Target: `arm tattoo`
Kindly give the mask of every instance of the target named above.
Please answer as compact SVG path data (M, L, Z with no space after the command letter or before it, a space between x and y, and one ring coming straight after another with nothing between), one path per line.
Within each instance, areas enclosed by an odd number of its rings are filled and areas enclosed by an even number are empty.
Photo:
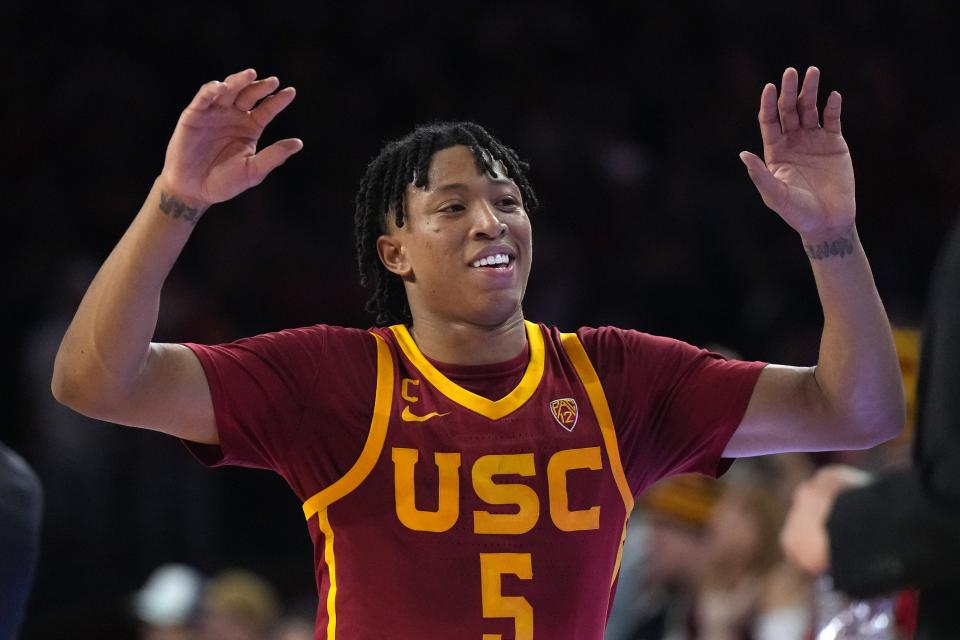
M845 236L841 236L831 241L826 241L816 244L805 244L804 247L810 260L823 260L835 257L843 258L853 253L853 233L851 232Z
M161 211L174 218L182 218L186 221L194 225L202 215L199 209L187 206L184 202L175 197L164 192L160 193L160 203L159 207Z

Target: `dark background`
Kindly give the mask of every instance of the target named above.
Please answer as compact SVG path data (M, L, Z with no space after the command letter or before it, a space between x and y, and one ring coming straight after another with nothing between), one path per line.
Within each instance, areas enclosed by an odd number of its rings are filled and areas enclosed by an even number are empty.
M249 470L203 470L172 438L88 421L53 403L48 390L53 353L84 288L138 209L162 163L165 146L179 113L202 83L249 66L297 87L298 99L266 132L267 141L297 135L306 148L259 187L207 213L167 284L157 339L214 342L314 322L367 327L353 253L352 198L364 168L383 143L430 119L475 119L527 158L543 206L533 217L536 259L525 306L528 318L565 327L611 324L734 349L747 358L803 365L815 362L821 317L806 258L795 234L761 203L736 154L761 148L755 119L761 87L789 66L822 68L821 96L836 88L844 94L844 132L853 154L858 186L858 227L890 314L897 324L918 324L935 252L960 203L960 138L955 19L947 1L873 2L850 0L797 6L729 0L710 4L639 4L630 10L549 3L210 3L156 7L133 4L33 4L4 8L4 232L4 296L11 337L3 439L33 462L47 488L47 511L42 552L25 638L121 637L126 599L158 564L177 559L211 572L227 566L249 566L271 579L288 599L313 593L311 552L298 501L276 475Z

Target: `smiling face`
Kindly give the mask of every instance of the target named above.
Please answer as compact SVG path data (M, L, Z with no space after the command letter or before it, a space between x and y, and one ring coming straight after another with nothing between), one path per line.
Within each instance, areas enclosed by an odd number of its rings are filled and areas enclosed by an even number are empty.
M431 161L426 188L408 185L405 197L405 225L398 228L390 215L387 232L377 240L378 253L386 268L402 277L414 324L419 316L491 327L522 317L521 306L532 259L531 228L518 188L499 163L494 163L495 174L483 173L469 147L458 145L438 151Z

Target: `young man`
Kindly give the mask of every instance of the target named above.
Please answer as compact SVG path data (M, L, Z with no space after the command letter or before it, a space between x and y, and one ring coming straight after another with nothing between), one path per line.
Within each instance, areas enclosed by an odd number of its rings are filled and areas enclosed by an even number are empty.
M658 478L685 471L722 472L721 458L785 451L869 447L898 433L903 415L899 373L888 324L854 225L855 207L852 165L840 128L840 95L829 95L820 127L817 105L818 70L809 68L799 95L797 72L787 68L780 91L768 84L761 94L760 123L765 161L745 151L740 155L765 202L799 233L811 261L826 318L818 367L800 368L729 361L676 341L613 328L566 333L524 320L521 304L532 260L531 225L526 211L537 203L517 155L470 122L425 127L386 147L367 169L357 200L357 237L360 262L381 327L365 331L317 325L216 346L151 344L163 281L205 209L257 184L303 145L296 139L283 140L255 153L263 128L294 99L294 91L249 69L203 87L182 115L167 150L166 162L143 208L93 281L62 343L52 385L58 400L96 418L162 431L188 440L202 461L272 468L283 476L302 500L312 538L319 595L317 638L600 638L615 584L626 520L636 495Z

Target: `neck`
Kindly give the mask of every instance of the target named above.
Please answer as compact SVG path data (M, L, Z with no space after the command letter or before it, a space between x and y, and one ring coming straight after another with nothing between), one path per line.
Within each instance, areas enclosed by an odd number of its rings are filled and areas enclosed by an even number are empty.
M491 326L479 325L460 320L451 320L415 314L410 332L422 353L431 359L450 364L480 365L504 362L520 354L527 343L527 339L522 310L518 309L516 313L504 322Z

